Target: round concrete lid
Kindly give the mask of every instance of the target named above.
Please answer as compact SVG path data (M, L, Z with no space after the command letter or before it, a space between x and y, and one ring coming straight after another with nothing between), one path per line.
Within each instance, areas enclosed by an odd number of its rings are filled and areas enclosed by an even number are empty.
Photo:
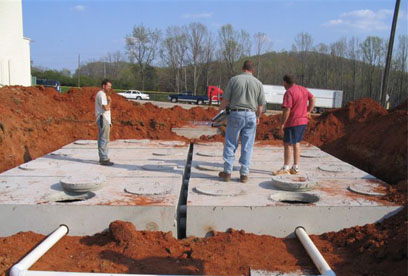
M223 167L220 165L216 166L218 165L206 165L198 164L196 167L197 169L207 171L223 171Z
M221 152L209 151L200 151L196 153L196 154L200 156L211 157L222 157L222 150Z
M82 201L89 199L95 196L95 194L91 192L80 193L69 193L62 191L63 192L58 192L53 194L47 195L43 198L43 200L51 202L65 203L69 203L73 202Z
M127 139L122 141L125 143L129 143L142 144L148 143L151 141L148 139Z
M297 174L299 175L281 175L272 177L272 181L275 187L282 190L289 191L299 191L312 190L318 184L317 180L312 179L307 175Z
M278 201L283 203L292 204L305 204L314 203L320 200L319 196L318 196L314 194L295 192L277 192L269 196L269 200Z
M338 173L347 172L351 172L353 171L353 167L349 165L335 164L330 164L326 165L320 165L318 168L323 171L330 172Z
M221 142L198 142L195 144L202 146L223 146L223 143Z
M198 164L196 167L197 169L207 171L223 171L223 164L212 164L208 165ZM239 167L237 166L233 166L233 171L238 171L239 169Z
M161 145L170 146L184 146L186 143L183 141L163 141L158 143Z
M318 150L304 150L306 151L302 151L300 156L302 157L309 158L319 158L328 156L323 152Z
M106 180L104 176L95 176L86 175L82 176L69 176L60 180L61 185L65 191L80 193L97 190L103 187L104 184Z
M172 191L173 187L173 185L166 183L154 182L150 182L147 180L142 183L135 183L129 184L125 187L124 191L131 194L140 195L150 195L148 196L157 195L161 195L168 194Z
M173 165L155 164L147 164L142 166L142 169L150 171L173 171L178 167Z
M194 191L198 193L210 196L237 196L245 194L245 192L240 186L235 183L234 184L228 183L224 183L226 182L221 183L217 181L209 181L211 182L205 184L201 184L198 186L194 187Z
M38 161L31 161L27 163L25 163L19 166L19 169L32 171L41 170L56 168L58 164L52 161L36 160Z
M63 157L68 157L72 156L72 154L62 153L51 153L48 155L52 156Z
M75 143L73 144L82 145L93 145L97 144L97 141L95 140L78 140L73 142Z
M385 196L387 193L387 188L385 183L379 180L374 180L364 179L362 183L360 179L358 183L355 183L349 186L348 189L353 192L360 194L371 196Z
M175 151L171 149L167 149L167 150L160 151L156 151L152 153L152 155L159 156L179 156L183 155L183 153Z

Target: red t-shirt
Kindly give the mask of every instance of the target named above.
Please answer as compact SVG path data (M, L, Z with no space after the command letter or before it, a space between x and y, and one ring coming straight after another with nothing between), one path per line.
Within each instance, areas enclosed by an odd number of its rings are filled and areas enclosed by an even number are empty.
M302 125L306 125L308 122L307 111L308 101L314 96L304 87L299 85L293 84L286 92L284 95L282 107L285 108L290 108L290 113L287 121L286 122L284 127L290 127Z

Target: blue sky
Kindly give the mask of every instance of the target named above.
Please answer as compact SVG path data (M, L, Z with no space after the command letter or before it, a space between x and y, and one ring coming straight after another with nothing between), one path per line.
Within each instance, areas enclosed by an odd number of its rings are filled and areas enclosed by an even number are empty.
M81 63L105 57L108 52L125 51L124 37L131 32L134 25L143 24L148 27L158 28L164 31L170 25L180 26L195 22L199 22L205 25L216 35L221 25L230 24L237 29L244 29L252 35L258 32L265 32L273 43L272 50L277 51L284 49L290 50L296 35L301 32L308 32L314 40L314 44L323 43L329 44L341 38L354 36L364 39L369 35L373 35L388 39L395 5L395 0L297 0L293 1L283 0L192 0L188 1L170 0L153 0L101 1L23 0L24 35L32 39L31 50L31 58L35 66L59 70L66 68L73 71L77 66L78 54L81 54ZM407 34L407 0L402 0L396 34Z

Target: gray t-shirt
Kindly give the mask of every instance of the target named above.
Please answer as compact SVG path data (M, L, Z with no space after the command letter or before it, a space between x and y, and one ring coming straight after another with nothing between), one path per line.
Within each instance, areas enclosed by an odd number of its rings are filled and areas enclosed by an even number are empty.
M264 104L265 102L264 92L262 83L250 73L245 72L241 74L233 77L229 81L225 92L223 96L225 98L229 101L229 107L232 109L240 108L243 109L249 109L256 112L258 107Z

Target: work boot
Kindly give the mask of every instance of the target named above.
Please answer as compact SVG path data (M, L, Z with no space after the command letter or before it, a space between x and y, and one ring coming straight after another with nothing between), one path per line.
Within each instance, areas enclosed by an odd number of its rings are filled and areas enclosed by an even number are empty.
M281 175L290 174L290 171L289 170L284 168L283 166L282 168L276 171L272 172L272 175L277 176L277 175Z
M240 175L240 182L242 183L246 183L248 180L248 176L246 175Z
M223 171L221 172L220 172L218 176L224 181L227 182L229 182L231 178L231 174L227 173Z
M106 160L101 160L99 161L100 165L107 166L112 166L115 164L108 159Z

